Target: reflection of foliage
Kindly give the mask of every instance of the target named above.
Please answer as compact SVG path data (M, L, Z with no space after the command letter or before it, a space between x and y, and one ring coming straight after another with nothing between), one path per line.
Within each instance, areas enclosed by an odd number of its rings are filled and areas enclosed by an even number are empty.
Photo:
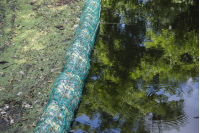
M183 100L175 101L168 101L168 97L166 94L182 96L183 88L177 89L183 83L191 77L195 79L198 72L198 37L195 30L185 31L183 38L173 26L171 30L168 29L169 25L173 25L174 21L180 13L179 8L183 9L183 13L188 10L191 3L183 5L177 4L171 11L168 7L172 5L171 1L162 1L160 2L156 0L149 1L144 4L139 3L135 1L109 1L107 0L105 5L102 0L102 8L106 9L102 11L101 16L105 22L114 22L118 23L122 21L122 23L126 22L133 25L129 27L128 25L124 26L124 30L118 25L101 25L101 29L99 35L99 39L95 46L94 54L91 60L91 68L89 82L86 86L86 91L79 109L80 115L83 113L93 119L92 114L96 111L103 115L103 116L99 119L103 121L97 129L101 129L101 133L107 129L105 128L112 129L106 126L115 121L107 117L120 116L118 121L125 121L122 125L118 124L115 125L111 128L119 128L123 131L130 131L134 128L138 131L144 132L143 121L138 120L150 112L152 112L156 118L164 121L170 121L179 117L184 119L185 114L183 111ZM144 19L152 24L152 28L143 29ZM187 23L185 23L186 28L191 26ZM158 94L162 89L165 93ZM147 38L145 43L143 43L143 38ZM141 43L144 44L145 48L140 46ZM141 125L137 126L133 124L140 123ZM119 14L123 17L123 22L119 15ZM87 125L87 131L91 131ZM156 27L158 23L161 27ZM79 125L81 129L85 127ZM137 37L139 32L141 36ZM139 14L143 11L143 15ZM108 114L106 118L104 114ZM143 18L140 21L139 17Z
M171 31L166 30L156 35L155 33L151 32L147 32L147 38L151 38L152 41L145 42L144 44L147 48L151 48L160 49L164 50L164 54L160 55L160 59L156 59L156 63L154 60L154 64L149 64L149 62L147 62L143 63L142 67L148 71L150 71L147 69L154 69L154 73L160 72L164 72L161 77L163 78L170 77L166 75L170 75L172 75L170 76L180 80L184 77L183 79L191 77L189 76L195 77L195 75L189 75L187 74L184 76L181 74L189 72L187 70L191 70L197 73L198 73L198 56L199 58L198 51L198 36L193 32L188 32L186 33L184 39L186 40L175 40L175 33ZM153 58L149 55L144 61L150 59L148 58ZM187 75L189 77L185 77ZM172 70L175 69L175 71Z

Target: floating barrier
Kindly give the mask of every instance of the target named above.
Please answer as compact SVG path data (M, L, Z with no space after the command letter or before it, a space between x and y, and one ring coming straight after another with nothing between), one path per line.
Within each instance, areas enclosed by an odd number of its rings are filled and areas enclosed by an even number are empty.
M76 33L73 40L65 54L65 62L64 69L54 83L52 91L50 95L50 98L47 105L43 111L41 115L33 132L36 133L42 133L46 132L51 133L67 133L70 129L70 124L72 121L74 116L74 112L78 105L82 96L82 90L84 85L84 81L87 76L89 72L90 67L89 58L92 50L94 46L96 35L97 37L97 31L99 27L99 23L101 7L101 0L84 0L84 9L81 14L80 18L79 25L76 30Z

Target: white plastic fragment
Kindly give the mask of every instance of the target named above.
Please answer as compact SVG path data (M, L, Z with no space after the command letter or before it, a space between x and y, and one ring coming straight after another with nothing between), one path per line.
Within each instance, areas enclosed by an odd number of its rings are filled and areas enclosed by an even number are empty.
M25 108L34 108L30 106L32 105L26 104L25 103Z
M0 91L5 89L6 88L2 88L1 90L0 88Z
M10 125L14 124L14 118L13 120L11 116L9 116L10 120Z
M10 107L8 105L5 105L4 110L6 110Z
M14 119L11 119L10 121L10 125L14 124Z
M77 26L79 25L74 25L75 28L79 27Z
M2 111L1 114L2 116L6 116L6 112L4 111Z
M23 75L25 73L23 71L19 71L21 72L19 73Z
M18 96L22 94L22 92L18 92L17 94Z

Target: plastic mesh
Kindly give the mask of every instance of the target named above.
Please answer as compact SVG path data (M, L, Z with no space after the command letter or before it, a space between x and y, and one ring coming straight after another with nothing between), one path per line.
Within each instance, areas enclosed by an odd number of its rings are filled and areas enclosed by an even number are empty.
M62 72L59 76L54 83L52 91L50 95L50 98L47 105L43 111L33 132L39 132L37 133L46 132L52 132L59 133L68 132L70 128L70 124L74 116L74 112L78 105L82 96L82 89L84 85L84 81L87 76L89 72L90 66L89 59L92 48L93 50L96 35L99 24L101 5L101 0L84 0L84 9L80 17L79 25L76 30L76 33L72 42L65 54L65 58L66 64L65 62L64 68Z

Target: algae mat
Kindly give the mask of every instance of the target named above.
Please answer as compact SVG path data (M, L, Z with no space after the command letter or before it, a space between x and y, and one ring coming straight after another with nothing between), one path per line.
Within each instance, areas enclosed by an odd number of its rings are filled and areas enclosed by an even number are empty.
M41 114L47 103L51 91L53 87L53 84L61 71L65 63L64 59L64 55L72 41L77 27L79 23L79 19L84 6L83 0L72 1L68 0L54 1L44 1L40 0L36 1L24 0L7 1L3 0L0 3L0 110L1 114L0 123L0 132L32 132Z

